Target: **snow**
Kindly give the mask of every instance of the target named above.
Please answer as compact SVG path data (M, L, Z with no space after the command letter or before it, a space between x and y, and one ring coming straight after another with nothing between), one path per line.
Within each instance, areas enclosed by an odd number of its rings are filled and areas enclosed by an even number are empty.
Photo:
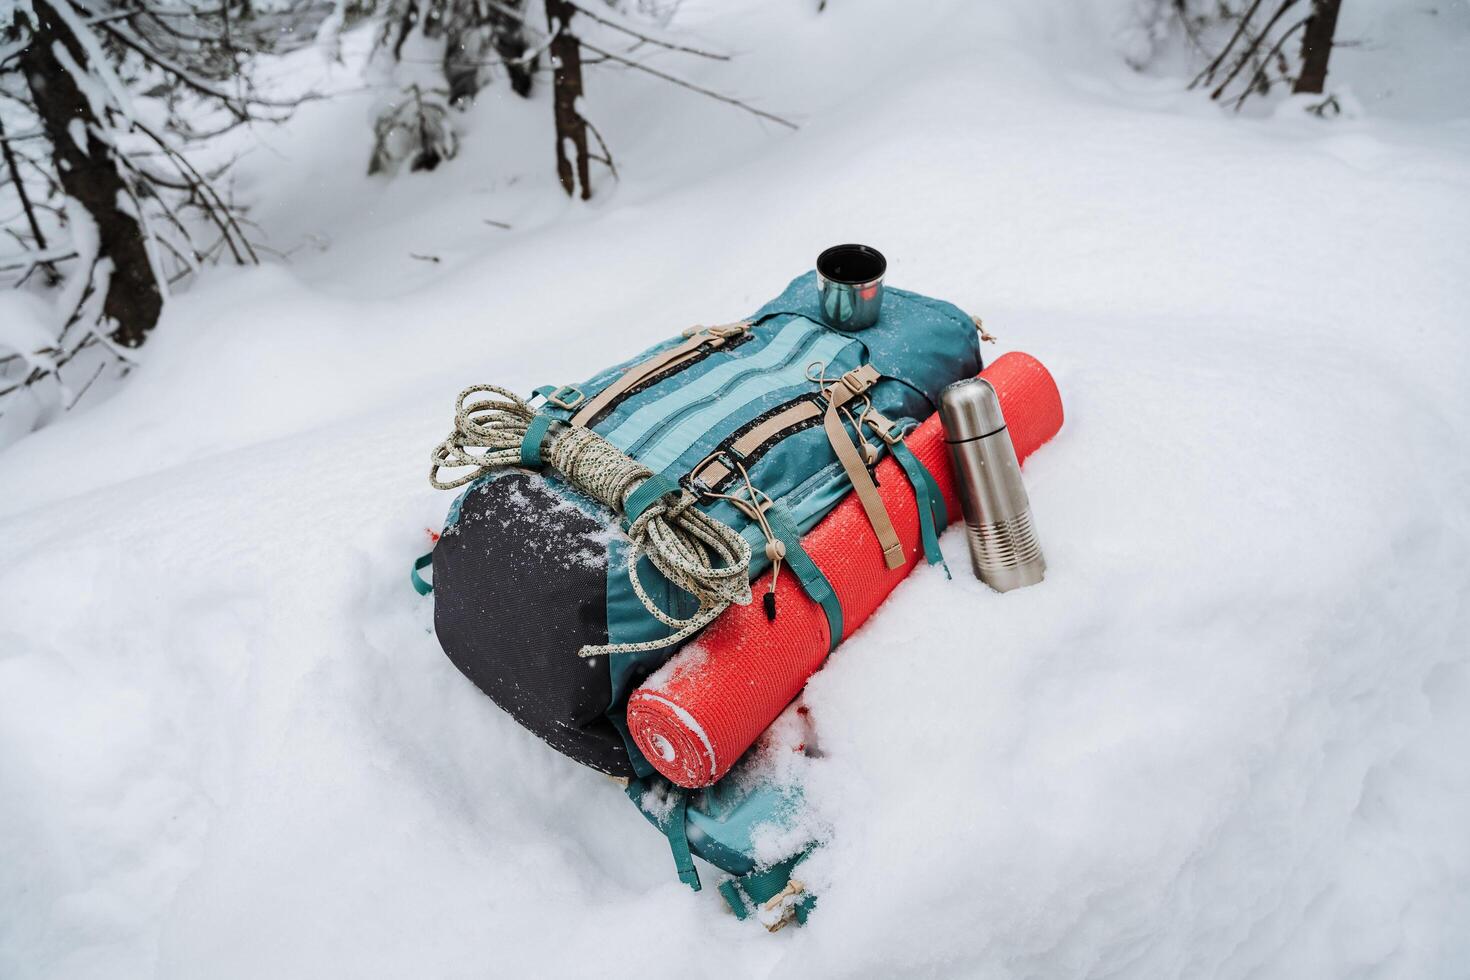
M100 250L100 232L90 212L76 199L67 196L65 203L68 233L72 250L76 253L78 271L68 275L61 290L55 294L53 319L59 327L67 323L72 315L86 299Z
M51 370L54 363L48 353L54 348L56 340L53 330L47 328L49 313L47 306L36 297L22 292L12 291L0 294L0 356L16 354L32 369Z
M47 373L54 370L56 338L53 326L54 317L47 303L39 297L15 290L0 293L0 358L18 357L27 372ZM51 414L55 409L42 394L32 390L17 394L0 419L0 448L13 442ZM62 392L60 396L70 401L70 392Z
M687 673L698 671L708 662L709 649L697 639L680 648L679 656L672 658L645 679L642 686L654 691L666 691L671 684Z
M1355 116L1324 121L1298 112L1223 114L1165 69L1133 73L1121 55L1129 1L945 3L902 18L874 0L828 4L688 2L665 30L739 55L728 64L660 56L659 66L803 123L795 134L633 72L588 72L587 113L612 145L622 182L595 167L592 202L568 202L556 184L548 91L525 104L498 77L467 118L460 156L432 173L368 179L370 92L310 104L243 161L235 189L288 264L208 271L173 299L139 370L114 390L0 453L0 977L771 975L1459 977L1470 963L1470 400L1467 396L1470 243L1470 22L1463 3L1344 5L1342 35L1373 42L1334 53L1330 83L1361 106ZM1065 429L1027 463L1028 490L1049 566L1045 584L1005 595L922 568L839 653L805 695L821 757L801 760L811 820L831 839L802 875L821 898L808 926L770 935L723 912L710 868L698 896L676 881L666 843L607 780L562 758L495 709L443 656L406 574L454 496L427 487L428 458L464 385L570 383L693 323L730 322L776 293L826 245L853 239L885 250L892 284L944 297L983 317L1003 349L1027 349L1055 371L1068 410ZM286 66L303 83L350 90L349 70L305 49ZM346 65L359 66L367 37L342 34ZM952 561L965 552L953 529L941 542Z

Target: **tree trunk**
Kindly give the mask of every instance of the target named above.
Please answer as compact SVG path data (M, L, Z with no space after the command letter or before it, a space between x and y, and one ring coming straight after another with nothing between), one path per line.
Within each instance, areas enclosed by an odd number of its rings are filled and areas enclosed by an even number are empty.
M553 36L549 49L553 65L553 96L556 137L557 169L561 184L569 196L575 195L580 184L580 197L584 200L590 199L588 137L586 124L579 112L576 104L583 91L579 41L570 31L570 21L576 9L568 0L544 0L548 24ZM569 145L576 162L569 157Z
M1324 90L1341 0L1313 0L1312 12L1306 23L1302 43L1302 67L1293 87L1293 93L1321 94Z
M102 312L114 325L111 336L120 346L140 347L159 319L163 302L138 220L120 206L131 198L108 145L96 136L95 128L101 124L75 80L56 57L54 45L62 45L74 63L85 70L89 64L84 48L47 0L32 0L33 33L19 60L37 112L52 149L58 180L64 192L90 215L98 231L98 261L110 260L112 267ZM85 140L73 139L74 130L78 136L85 131ZM91 275L93 270L83 269L76 274Z

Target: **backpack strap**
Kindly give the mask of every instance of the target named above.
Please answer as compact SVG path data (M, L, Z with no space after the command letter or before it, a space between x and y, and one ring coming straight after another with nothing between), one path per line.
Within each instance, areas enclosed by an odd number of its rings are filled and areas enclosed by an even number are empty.
M902 427L869 406L857 418L859 425L868 427L889 447L894 457L904 472L914 492L919 520L923 550L928 564L942 564L947 577L951 577L938 542L938 536L948 525L948 514L942 491L937 481L929 470L905 443Z
M800 535L784 504L776 503L766 510L765 517L786 548L785 561L796 575L806 594L822 608L829 628L829 653L836 649L844 634L844 620L840 602L830 582L802 546Z
M702 886L689 844L687 822L688 791L670 784L667 791L674 796L673 806L668 813L656 818L656 825L669 841L678 877L694 891L700 891ZM643 794L648 791L649 784L645 779L629 780L625 791L628 796L646 817L654 817L642 804Z
M902 440L898 439L890 443L890 448L914 490L920 524L921 537L926 560L930 565L939 564L943 566L947 578L951 576L938 542L938 535L948 524L948 513L941 489L932 474Z
M521 462L523 466L540 469L543 464L541 453L542 444L554 419L550 414L538 413L529 422L520 446Z
M649 506L666 495L680 489L677 483L667 472L651 476L635 489L624 501L623 527L626 531Z
M697 328L687 334L682 342L630 367L614 382L580 406L570 420L572 425L586 426L612 402L633 388L657 374L677 367L701 354L707 349L712 350L723 346L731 339L745 334L752 326L744 321L725 326Z
M808 400L802 400L769 417L731 443L728 450L737 458L743 460L762 446L768 440L784 430L821 417L823 410L819 403ZM709 489L717 489L735 470L725 451L717 450L695 466L688 475L690 481Z
M413 564L410 574L411 582L415 591L421 596L425 596L433 592L433 584L422 577L421 572L432 564L433 549L417 558Z
M825 408L817 402L802 401L775 415L743 436L731 448L742 456L759 447L766 439L783 429L820 416L829 440L845 473L852 484L877 537L888 569L900 567L905 561L903 547L876 487L866 461L857 449L843 424L841 410L850 402L866 393L882 377L873 365L865 364L845 374L822 390L826 403ZM690 476L709 487L716 487L731 474L733 468L715 454L697 466Z
M870 364L865 364L845 374L826 389L827 406L823 416L823 427L834 450L860 501L878 540L887 567L893 570L905 564L903 547L868 468L868 461L863 458L844 427L840 410L849 402L864 393L880 379L879 372Z

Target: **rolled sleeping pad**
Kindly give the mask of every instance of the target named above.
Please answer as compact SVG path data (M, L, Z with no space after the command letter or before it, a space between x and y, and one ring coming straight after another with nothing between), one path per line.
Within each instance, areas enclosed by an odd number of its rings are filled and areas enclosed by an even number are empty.
M777 579L778 618L768 622L760 602L728 608L695 642L686 647L628 697L627 724L638 747L653 766L674 783L692 789L717 782L789 704L826 659L830 648L828 623L820 605L808 597L789 569ZM829 581L842 607L844 640L860 627L923 556L916 496L896 460L890 455L878 463L879 491L908 558L904 566L886 569L880 545L855 494L851 494L801 540L804 548ZM1022 352L1006 353L980 374L995 387L1020 462L1059 431L1064 418L1060 396L1052 376L1038 360ZM950 517L959 518L960 510L939 415L934 413L908 436L904 442L937 480ZM759 596L769 589L769 571L752 587Z

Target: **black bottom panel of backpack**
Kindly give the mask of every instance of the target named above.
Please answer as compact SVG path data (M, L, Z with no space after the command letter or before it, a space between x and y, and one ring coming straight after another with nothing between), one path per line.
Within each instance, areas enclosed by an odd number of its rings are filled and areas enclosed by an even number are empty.
M459 521L440 538L433 555L435 629L443 649L456 666L518 722L564 754L599 771L618 776L633 776L622 737L605 715L612 691L606 657L582 658L576 655L581 646L608 642L606 597L607 525L557 496L541 477L517 471L473 487L462 502Z

